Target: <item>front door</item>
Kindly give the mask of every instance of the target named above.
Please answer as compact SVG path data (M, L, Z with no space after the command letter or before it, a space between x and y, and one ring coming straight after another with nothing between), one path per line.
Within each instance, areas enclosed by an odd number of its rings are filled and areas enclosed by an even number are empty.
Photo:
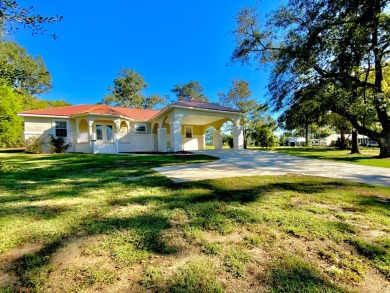
M112 143L114 142L113 138L113 133L114 125L112 124L96 124L95 130L96 134L96 138L97 142L104 143Z

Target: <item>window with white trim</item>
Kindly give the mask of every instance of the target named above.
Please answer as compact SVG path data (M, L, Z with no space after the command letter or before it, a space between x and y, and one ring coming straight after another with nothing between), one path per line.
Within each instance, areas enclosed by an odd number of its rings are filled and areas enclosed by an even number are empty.
M186 126L185 129L185 138L192 138L193 136L193 128L190 126Z
M147 132L147 128L146 124L139 124L135 125L135 132L138 133L145 133Z
M67 121L55 121L55 136L58 137L67 137Z
M111 125L106 125L106 139L108 140L112 140L113 136L113 126Z
M96 140L103 140L103 125L96 125Z

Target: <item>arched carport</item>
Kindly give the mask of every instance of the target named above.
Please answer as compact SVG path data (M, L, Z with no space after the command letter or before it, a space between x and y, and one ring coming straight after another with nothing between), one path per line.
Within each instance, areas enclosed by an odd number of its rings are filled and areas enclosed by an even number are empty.
M213 136L216 143L214 145L216 149L221 149L222 145L221 126L227 121L233 122L233 144L235 149L243 149L243 136L242 127L240 124L241 112L217 105L195 100L177 102L172 104L163 111L153 121L154 125L158 125L156 130L157 148L159 152L165 152L170 151L174 152L196 150L205 150L205 135L206 129L212 125L215 129Z

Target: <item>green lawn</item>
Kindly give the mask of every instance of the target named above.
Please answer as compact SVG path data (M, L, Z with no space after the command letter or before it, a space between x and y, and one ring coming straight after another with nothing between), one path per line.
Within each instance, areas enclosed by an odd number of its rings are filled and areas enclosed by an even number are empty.
M379 152L379 148L372 148L360 147L360 154L350 154L350 150L339 150L333 147L277 147L272 149L274 151L291 155L304 157L316 159L323 159L369 166L371 166L390 168L390 159L378 159ZM249 149L258 150L266 150L263 148L253 147L249 147Z
M0 292L260 292L336 292L383 291L390 286L390 189L338 180L299 176L242 177L176 184L152 170L152 167L183 163L207 162L212 157L191 155L171 156L99 155L65 154L61 155L29 155L22 153L0 152L0 203Z

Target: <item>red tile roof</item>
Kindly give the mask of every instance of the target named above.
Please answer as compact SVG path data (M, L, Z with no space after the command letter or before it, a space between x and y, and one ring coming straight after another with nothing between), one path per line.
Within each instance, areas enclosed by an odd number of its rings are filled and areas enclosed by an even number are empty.
M122 115L114 108L116 107L111 107L107 105L102 104L102 105L93 106L85 110L78 112L72 114L94 114L111 115L118 116Z
M124 116L136 120L147 120L158 114L161 110L156 110L142 109L119 107L115 107L104 105L74 105L76 106L71 106L51 108L35 110L26 111L18 113L22 115L27 114L27 115L58 116L70 116L80 114L98 114L105 115Z
M61 107L49 108L45 109L31 110L27 111L19 112L19 114L42 115L53 116L69 116L75 113L81 112L86 110L92 107L95 107L95 105L89 105L85 104L83 105L69 106Z
M179 106L197 108L209 110L224 111L241 113L239 112L241 111L230 108L219 105L218 104L201 101L199 100L191 99L189 100L179 101L172 104L174 106Z
M20 116L28 115L51 116L68 116L84 114L93 114L106 115L121 116L140 121L149 120L166 109L158 110L143 109L122 107L115 107L102 104L103 105L89 105L78 105L61 107L42 109L19 112ZM187 100L173 103L171 106L177 106L211 110L240 113L240 111L229 108L212 103L205 102L197 100Z
M161 112L162 110L141 109L133 108L120 107L116 107L117 110L124 116L132 118L136 120L148 120L152 118Z

